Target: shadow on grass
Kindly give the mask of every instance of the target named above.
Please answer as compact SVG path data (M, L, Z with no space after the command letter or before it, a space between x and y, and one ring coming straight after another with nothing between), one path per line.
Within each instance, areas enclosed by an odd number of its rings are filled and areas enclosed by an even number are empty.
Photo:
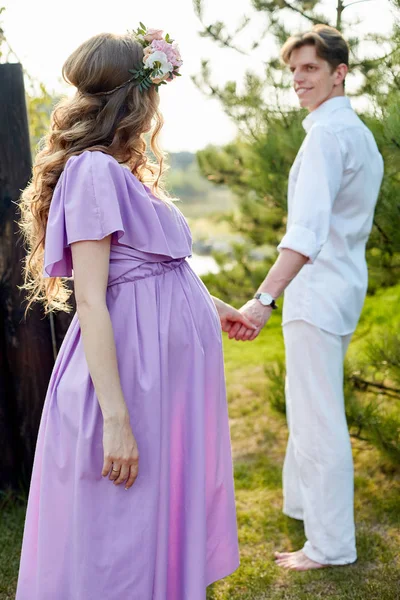
M362 512L363 517L374 521L378 521L383 524L394 525L400 526L400 478L398 474L393 476L385 474L385 478L384 485L379 485L374 478L362 476L356 476L355 482L356 486L356 501L360 512Z
M357 525L357 549L359 558L357 563L359 567L363 567L372 563L381 564L389 563L397 551L397 548L392 548L384 533L375 529L371 529L371 523L363 523ZM399 591L400 589L400 571L399 573Z
M275 464L265 453L261 452L246 455L241 457L235 464L234 470L235 480L235 486L237 490L252 490L261 488L266 489L279 489L281 486L281 467Z

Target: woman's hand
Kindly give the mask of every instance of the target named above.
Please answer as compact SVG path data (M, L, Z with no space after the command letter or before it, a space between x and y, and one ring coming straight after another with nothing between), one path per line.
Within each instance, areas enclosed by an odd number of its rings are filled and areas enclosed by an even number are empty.
M249 335L256 331L256 326L252 324L248 318L230 305L215 297L212 297L220 319L222 330L229 334L234 324L236 323L239 329L243 327L245 331L249 331Z
M125 489L130 489L138 476L139 464L139 454L137 444L133 434L128 415L121 418L111 418L104 420L103 433L104 465L103 463L102 477L109 475L109 479L116 485L126 482Z

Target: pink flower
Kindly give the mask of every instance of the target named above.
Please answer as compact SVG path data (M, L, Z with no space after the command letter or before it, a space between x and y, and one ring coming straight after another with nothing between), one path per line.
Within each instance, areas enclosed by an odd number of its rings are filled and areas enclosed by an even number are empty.
M151 44L153 51L161 51L167 56L168 60L174 67L179 68L183 63L180 54L179 49L176 43L171 44L167 42L163 39L159 40L153 40Z
M153 29L149 28L151 29L147 29L146 33L144 36L144 40L150 42L154 40L162 40L163 38L163 30L157 29Z

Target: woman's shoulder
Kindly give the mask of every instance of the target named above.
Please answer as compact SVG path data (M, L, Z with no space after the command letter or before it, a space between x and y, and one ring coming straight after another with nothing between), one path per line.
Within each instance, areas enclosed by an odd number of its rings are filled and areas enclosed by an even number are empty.
M113 156L99 150L85 150L82 152L69 157L64 166L64 170L76 169L83 170L85 169L90 170L97 166L114 165L119 167L121 166Z
M73 174L85 179L91 178L94 180L101 180L101 184L112 183L122 183L127 175L137 191L142 191L145 187L141 181L134 175L128 167L121 164L115 157L100 150L86 150L78 154L72 156L66 161L63 172L69 176Z

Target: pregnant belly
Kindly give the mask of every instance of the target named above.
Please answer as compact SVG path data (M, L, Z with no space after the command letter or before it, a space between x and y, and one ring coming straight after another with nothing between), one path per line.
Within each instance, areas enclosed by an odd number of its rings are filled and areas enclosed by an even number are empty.
M180 291L179 295L180 317L182 321L186 326L194 329L201 344L205 348L215 344L221 345L221 330L219 318L213 301L207 289L198 276L194 273L189 264L185 262L177 276L180 281Z

